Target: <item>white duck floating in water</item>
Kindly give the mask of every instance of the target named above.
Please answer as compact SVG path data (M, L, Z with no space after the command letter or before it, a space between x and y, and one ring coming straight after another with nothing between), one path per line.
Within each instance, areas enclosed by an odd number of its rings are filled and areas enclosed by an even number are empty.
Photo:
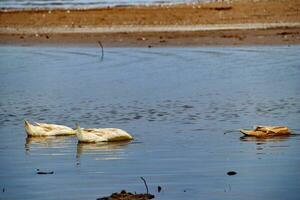
M100 142L108 142L121 141L132 140L133 138L130 134L123 130L115 128L90 128L86 129L84 128L80 128L79 124L77 124L76 131L76 135L79 142L93 143Z
M27 133L28 136L52 136L71 135L75 135L76 133L76 131L71 128L66 126L53 124L39 123L35 122L35 125L31 124L26 120L24 120L25 125L25 129Z

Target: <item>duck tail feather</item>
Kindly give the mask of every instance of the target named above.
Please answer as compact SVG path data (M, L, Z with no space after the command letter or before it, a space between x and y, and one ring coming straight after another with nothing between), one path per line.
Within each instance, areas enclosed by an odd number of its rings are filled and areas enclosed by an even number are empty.
M27 133L29 133L31 129L31 127L30 129L31 125L28 120L24 119L24 126Z
M24 123L25 127L29 127L30 125L29 121L25 119L24 118Z

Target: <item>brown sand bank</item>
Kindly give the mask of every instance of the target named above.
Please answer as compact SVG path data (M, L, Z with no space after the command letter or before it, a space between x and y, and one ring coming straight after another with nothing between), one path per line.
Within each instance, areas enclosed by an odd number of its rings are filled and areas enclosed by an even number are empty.
M20 43L66 43L95 44L99 40L106 46L153 46L176 45L224 45L247 44L300 44L300 0L261 0L257 1L247 0L238 0L229 2L217 2L197 4L188 4L156 6L140 6L120 7L79 10L22 10L6 11L2 10L0 13L0 44Z

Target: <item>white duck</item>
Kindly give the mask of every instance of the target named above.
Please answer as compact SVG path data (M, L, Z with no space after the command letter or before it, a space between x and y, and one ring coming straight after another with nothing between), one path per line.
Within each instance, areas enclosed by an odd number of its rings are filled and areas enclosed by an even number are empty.
M108 142L121 141L132 140L133 138L130 134L123 130L115 128L90 128L88 129L80 128L79 124L77 124L76 131L76 135L77 137L79 142L95 143L98 142Z
M51 136L70 135L75 135L76 133L76 131L71 128L66 126L53 124L39 123L35 122L35 125L31 124L26 120L24 120L25 125L25 129L27 133L28 136Z

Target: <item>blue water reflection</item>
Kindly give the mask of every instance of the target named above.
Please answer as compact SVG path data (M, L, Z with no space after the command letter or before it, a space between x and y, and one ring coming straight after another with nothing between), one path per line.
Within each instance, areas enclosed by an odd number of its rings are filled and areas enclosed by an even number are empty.
M134 192L144 192L144 186L139 177L145 177L153 194L160 199L298 199L300 180L299 137L295 136L265 140L241 137L239 133L234 131L224 135L225 131L246 128L260 124L286 125L299 132L300 110L300 46L227 47L179 48L105 48L105 59L100 63L101 52L98 48L52 47L29 47L1 46L0 51L0 187L5 188L5 192L0 193L0 199L95 199L123 189ZM129 143L97 144L78 144L76 137L26 138L22 123L25 118L30 120L64 124L74 128L76 122L80 122L82 127L118 127L126 130L134 136L136 140ZM53 175L40 176L36 174L36 169L54 171ZM237 172L236 176L227 176L226 172L233 170ZM155 192L158 185L163 186L163 192L159 194Z

